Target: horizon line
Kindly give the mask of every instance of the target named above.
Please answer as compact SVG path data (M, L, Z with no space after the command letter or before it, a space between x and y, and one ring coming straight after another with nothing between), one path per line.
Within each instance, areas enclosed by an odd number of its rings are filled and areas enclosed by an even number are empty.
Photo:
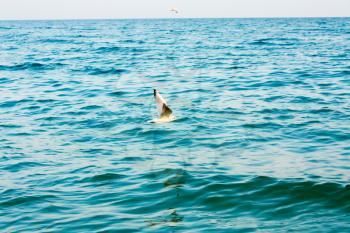
M299 19L297 18L303 19L308 18L312 19L323 18L350 18L350 16L249 16L247 17L153 17L155 18L150 17L130 18L55 18L51 18L41 19L37 18L29 19L31 18L25 19L0 19L0 23L2 21L71 21L78 20L76 21L91 20L161 20L182 19Z

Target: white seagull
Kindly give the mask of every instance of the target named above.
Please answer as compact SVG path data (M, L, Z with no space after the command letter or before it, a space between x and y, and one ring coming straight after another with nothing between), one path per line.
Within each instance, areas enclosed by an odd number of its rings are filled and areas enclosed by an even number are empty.
M174 7L170 9L170 11L176 13L174 14L178 14L180 12Z
M172 111L169 107L167 103L164 99L156 89L154 89L154 96L157 106L158 111L160 115L158 119L155 119L150 122L155 123L164 123L172 121L175 119L174 114L173 116Z

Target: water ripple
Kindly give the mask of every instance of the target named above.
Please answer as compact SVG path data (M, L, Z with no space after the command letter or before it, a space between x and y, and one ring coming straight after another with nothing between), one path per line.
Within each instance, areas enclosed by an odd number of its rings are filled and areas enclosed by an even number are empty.
M0 21L0 229L5 232L258 232L325 232L349 232L350 194L350 148L349 27L347 18L321 18L297 19L174 19L138 20ZM153 98L153 88L159 89L176 116L176 120L168 124L153 124L147 123L158 115Z

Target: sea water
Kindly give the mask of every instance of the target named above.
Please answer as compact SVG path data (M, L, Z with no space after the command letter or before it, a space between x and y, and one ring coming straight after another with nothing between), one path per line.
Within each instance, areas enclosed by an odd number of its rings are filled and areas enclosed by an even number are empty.
M350 232L350 18L297 18L293 19L196 19L44 21L0 21L0 232L6 232L288 232ZM173 111L176 120L166 124L147 123L158 116L153 98L153 88L158 89Z

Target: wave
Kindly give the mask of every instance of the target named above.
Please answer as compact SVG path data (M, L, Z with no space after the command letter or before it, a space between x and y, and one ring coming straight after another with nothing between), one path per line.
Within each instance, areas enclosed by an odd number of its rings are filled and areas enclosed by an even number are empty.
M127 92L121 91L116 91L108 93L108 95L113 96L119 96L117 97L121 96L125 96L123 95L127 94Z
M26 196L17 197L1 202L0 201L0 206L5 207L9 207L21 205L28 205L32 203L38 202L42 202L43 203L49 201L50 199L54 199L57 197L53 195L28 195Z
M132 43L143 44L146 42L142 40L140 40L127 39L120 42L125 43Z
M90 75L121 75L121 74L129 72L128 70L124 69L120 69L112 67L105 68L101 68L88 66L80 70L76 70L74 71L86 73Z
M45 39L41 39L37 41L40 43L47 43L62 44L71 44L75 42L76 41L65 39L49 38Z
M146 49L137 47L127 47L109 46L104 46L96 49L97 53L112 53L119 52L136 53L141 53L147 51Z
M7 71L14 71L31 70L35 71L46 70L52 70L64 65L65 64L60 63L46 64L34 62L28 62L24 63L15 65L0 65L0 70Z
M5 101L0 103L0 108L9 108L25 103L32 102L32 100L30 99L23 99L19 100L11 100Z
M102 53L106 53L117 52L123 50L123 49L124 48L115 46L111 46L109 47L100 47L96 49L97 52Z
M108 181L119 180L126 177L127 176L119 174L113 173L106 173L104 174L94 175L90 177L87 177L81 180L80 182L85 183L95 183Z
M350 198L350 184L346 185L332 182L325 182L311 181L300 179L278 179L270 177L262 176L251 177L247 176L225 175L205 175L196 173L192 173L181 169L166 169L153 172L146 175L149 179L160 179L166 186L173 185L186 185L181 194L181 200L190 202L186 204L192 205L191 202L196 202L196 205L212 210L233 211L247 211L257 213L263 211L273 213L278 208L286 208L291 210L290 215L298 215L297 210L299 205L303 205L302 210L308 210L313 209L317 210L328 209L336 209L350 213L350 204L348 201Z
M290 38L264 38L255 40L254 41L249 43L251 45L263 45L272 46L276 45L281 46L289 46L298 44L300 42L298 39Z
M34 167L41 167L46 165L42 163L34 162L27 161L25 162L20 162L6 166L3 169L13 172L16 172L21 171L25 169L30 169Z

